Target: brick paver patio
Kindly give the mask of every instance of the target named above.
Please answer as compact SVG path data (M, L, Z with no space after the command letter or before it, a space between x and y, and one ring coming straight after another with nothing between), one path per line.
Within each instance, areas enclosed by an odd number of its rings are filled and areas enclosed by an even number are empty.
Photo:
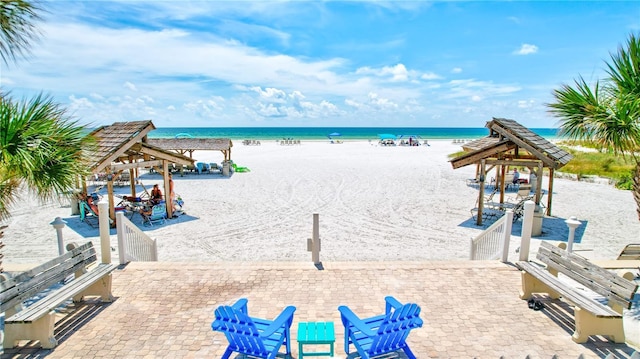
M291 337L296 338L297 323L301 321L334 321L336 328L336 357L345 358L343 343L343 329L337 307L346 304L362 317L383 313L385 295L392 295L402 302L417 302L422 308L423 328L413 331L409 337L410 346L419 358L537 358L550 358L556 354L561 358L599 358L611 354L615 357L627 358L635 351L631 346L611 343L602 338L596 338L583 345L571 341L573 329L573 314L569 306L542 298L546 308L541 311L532 311L518 296L521 275L514 267L497 262L465 261L442 262L371 262L325 263L322 271L308 263L289 262L251 263L234 262L205 264L157 262L151 263L131 263L113 274L113 293L117 299L111 304L81 304L72 315L61 318L56 327L60 344L53 350L34 349L34 343L22 342L22 346L5 352L2 357L93 358L220 358L227 344L224 334L211 331L214 309L221 303L232 303L240 297L249 298L249 315L273 319L287 305L297 306ZM292 341L293 356L297 359L297 341Z

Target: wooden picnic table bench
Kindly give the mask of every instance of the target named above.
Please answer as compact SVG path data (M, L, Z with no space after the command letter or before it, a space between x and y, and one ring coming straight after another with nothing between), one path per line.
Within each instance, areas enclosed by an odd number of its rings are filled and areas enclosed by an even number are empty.
M533 293L547 293L553 300L561 297L575 307L575 330L571 339L578 343L585 343L590 335L604 335L616 343L625 343L622 314L624 309L630 309L634 295L638 288L637 284L614 273L597 266L585 258L543 241L540 246L536 258L546 265L546 269L532 262L524 261L517 262L516 266L522 270L522 287L519 298L527 300L531 298ZM593 293L580 288L576 284L558 278L559 273L576 282ZM608 306L603 304L595 298L594 293L606 298Z
M54 334L55 314L54 310L70 299L75 303L82 301L84 296L99 296L103 302L109 302L113 300L111 292L111 274L118 266L111 264L99 264L87 271L87 267L97 262L96 252L91 241L79 246L68 246L69 251L62 255L36 267L12 277L0 281L0 312L5 312L4 348L13 348L19 340L39 340L42 348L53 348L58 344ZM22 310L23 302L39 294L46 295ZM70 275L74 275L73 279L57 288L53 286L65 281ZM49 293L42 292L51 289Z

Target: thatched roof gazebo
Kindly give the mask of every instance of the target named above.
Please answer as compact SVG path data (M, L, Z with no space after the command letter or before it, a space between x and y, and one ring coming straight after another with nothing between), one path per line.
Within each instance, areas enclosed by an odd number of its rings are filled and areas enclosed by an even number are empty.
M155 128L152 121L133 121L131 122L117 122L111 125L99 127L89 134L96 140L96 147L89 160L91 172L95 174L102 173L107 173L107 185L109 201L110 217L115 220L113 192L113 181L125 170L129 170L131 193L132 197L136 194L135 183L133 179L137 177L138 168L155 168L163 175L164 185L164 193L168 195L170 191L168 176L170 163L182 165L193 165L193 159L180 154L157 147L148 143L147 134ZM173 206L167 205L168 217L172 216ZM83 184L84 188L86 193L86 184Z
M231 148L233 145L231 140L227 138L155 138L153 139L148 139L147 143L166 150L178 152L183 155L189 152L189 157L192 158L193 152L197 150L220 151L223 153L225 162L231 160Z
M549 168L549 184L547 200L547 215L551 215L553 187L553 177L554 171L566 165L573 157L567 152L513 120L500 118L494 118L485 125L490 131L489 136L468 143L463 146L466 153L450 161L454 169L476 163L476 174L479 185L479 214L482 211L486 173L496 166L499 179L496 183L501 185L500 203L504 203L504 179L509 167L526 167L540 179L536 182L535 193L535 203L539 206L542 192L542 187L543 168ZM477 218L478 225L482 224L482 217L480 214Z

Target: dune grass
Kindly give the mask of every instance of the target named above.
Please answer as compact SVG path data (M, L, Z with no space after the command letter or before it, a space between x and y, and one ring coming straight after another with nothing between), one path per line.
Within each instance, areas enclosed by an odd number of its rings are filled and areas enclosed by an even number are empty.
M609 178L616 181L616 187L622 189L631 189L633 172L635 168L635 161L630 158L608 152L594 151L587 152L578 150L572 147L560 146L566 151L572 154L574 158L560 170L564 172L578 175L578 177L592 175Z

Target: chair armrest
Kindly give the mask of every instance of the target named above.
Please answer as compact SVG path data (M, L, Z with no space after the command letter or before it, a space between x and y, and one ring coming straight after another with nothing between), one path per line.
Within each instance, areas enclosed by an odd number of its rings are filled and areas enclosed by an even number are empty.
M285 328L290 327L292 323L293 317L296 307L294 306L287 306L269 326L261 333L261 337L265 338L270 336L274 333L279 329L283 327Z
M243 313L246 314L248 314L248 307L247 302L248 304L248 299L244 298L240 298L236 303L232 305L232 308L238 310Z
M354 312L349 308L345 306L339 306L339 310L341 314L343 323L346 325L351 324L360 331L368 337L372 337L376 335L365 322L358 318Z
M386 305L386 309L385 313L388 315L391 311L392 308L395 309L402 307L402 305L398 300L391 296L386 296L385 299Z

